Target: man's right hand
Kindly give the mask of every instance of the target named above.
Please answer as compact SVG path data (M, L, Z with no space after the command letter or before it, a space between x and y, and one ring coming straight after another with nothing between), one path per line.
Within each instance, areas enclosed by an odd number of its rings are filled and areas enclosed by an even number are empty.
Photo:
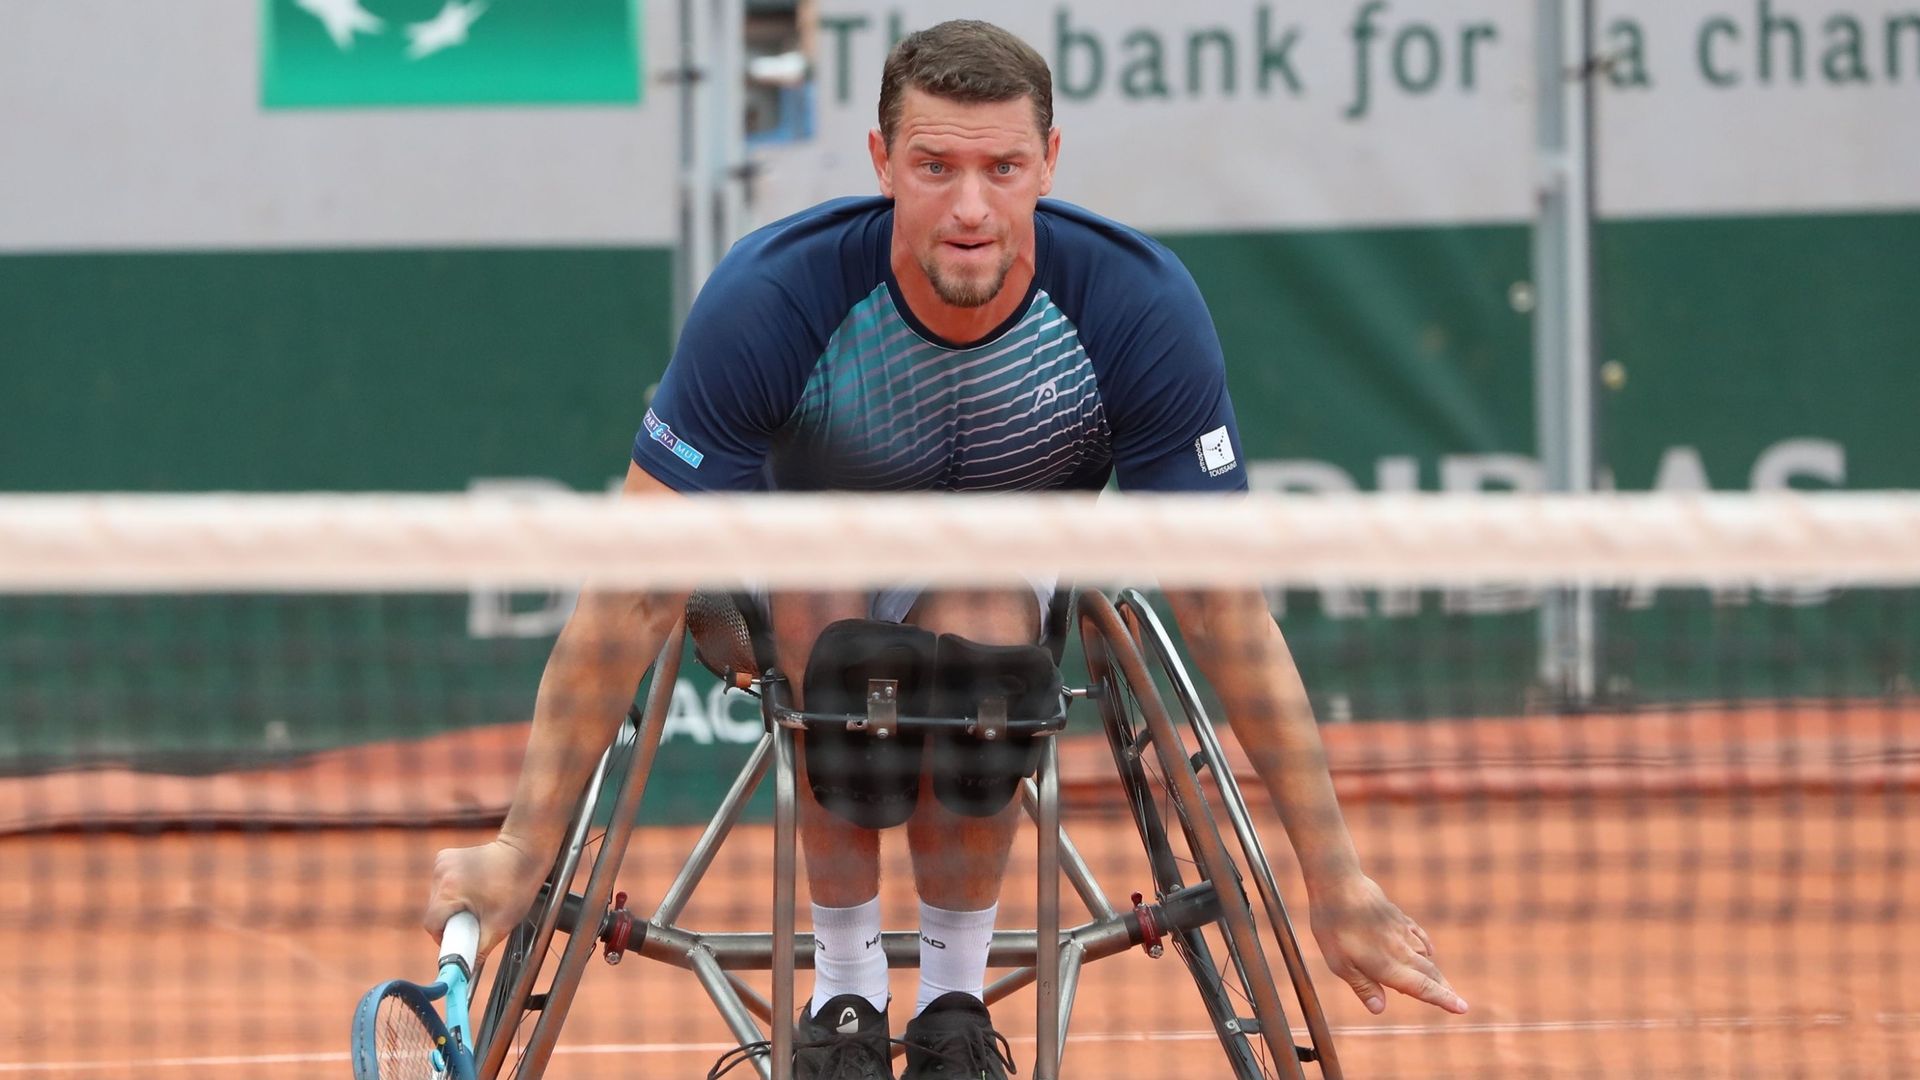
M505 837L475 847L443 849L436 857L431 895L421 924L437 941L449 917L462 910L471 911L477 918L480 926L479 955L484 956L526 915L552 863L552 853L535 854Z

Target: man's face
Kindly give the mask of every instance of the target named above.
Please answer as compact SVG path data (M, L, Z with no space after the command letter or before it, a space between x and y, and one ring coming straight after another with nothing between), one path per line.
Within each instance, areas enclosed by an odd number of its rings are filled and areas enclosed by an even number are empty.
M964 308L981 307L997 297L1018 254L1031 249L1036 201L1049 191L1060 142L1057 131L1044 134L1038 130L1031 101L1025 98L989 104L964 104L909 88L903 97L903 111L890 148L875 130L870 136L870 149L882 193L895 200L895 243L904 242L939 296L947 304Z

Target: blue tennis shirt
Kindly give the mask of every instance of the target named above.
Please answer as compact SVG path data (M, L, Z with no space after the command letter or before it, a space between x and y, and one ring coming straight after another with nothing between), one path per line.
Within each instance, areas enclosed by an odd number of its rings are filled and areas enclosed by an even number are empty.
M669 487L682 492L807 491L1006 491L1099 490L1113 476L1124 491L1245 491L1246 479L1217 333L1192 277L1167 249L1139 232L1061 201L1042 200L1036 214L1036 277L1015 314L978 342L952 342L931 333L906 306L890 270L892 201L876 197L833 200L762 228L739 241L717 267L696 300L634 444L633 461Z

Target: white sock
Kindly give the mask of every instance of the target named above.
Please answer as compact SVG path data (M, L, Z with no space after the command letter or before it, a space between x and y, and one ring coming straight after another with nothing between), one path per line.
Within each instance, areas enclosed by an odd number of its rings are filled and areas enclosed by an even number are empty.
M979 998L984 997L984 979L998 904L976 911L950 911L934 907L922 901L920 905L920 987L914 1011L916 1017L936 998L953 991L963 991Z
M835 996L851 993L866 997L876 1010L885 1010L888 1000L887 962L881 942L881 919L879 898L846 909L811 905L815 943L815 983L808 1013L813 1014Z

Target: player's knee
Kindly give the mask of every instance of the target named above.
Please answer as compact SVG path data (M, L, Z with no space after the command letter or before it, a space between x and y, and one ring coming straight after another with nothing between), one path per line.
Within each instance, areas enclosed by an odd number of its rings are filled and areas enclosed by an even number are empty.
M948 809L963 816L990 817L1006 809L1022 780L1036 769L1040 750L1034 735L1010 735L1006 722L1050 719L1061 711L1060 676L1049 651L1037 645L985 645L954 634L935 635L925 628L854 618L831 624L816 640L806 671L807 712L864 715L877 680L891 680L895 686L894 709L901 715L975 718L973 730L943 729L928 735L901 729L886 738L829 724L812 726L806 744L807 781L819 806L857 825L872 829L892 827L910 818L918 800L923 750L930 742L935 748L930 772L935 797Z
M975 717L973 731L947 729L933 736L934 752L931 769L935 797L954 814L990 818L1008 806L1023 778L1033 775L1042 749L1035 735L1010 735L997 721L1041 721L1057 715L1061 707L1061 679L1050 652L1038 645L985 645L954 634L940 636L934 705L941 715Z
M937 640L933 633L919 627L866 619L846 619L828 625L815 640L804 677L806 708L809 713L866 715L869 696L878 680L891 680L896 686L893 708L901 715L929 715L932 703L932 678ZM911 815L918 796L924 739L918 732L897 731L885 738L831 724L811 725L805 748L807 780L816 802L827 811L864 828L879 829L901 824Z

